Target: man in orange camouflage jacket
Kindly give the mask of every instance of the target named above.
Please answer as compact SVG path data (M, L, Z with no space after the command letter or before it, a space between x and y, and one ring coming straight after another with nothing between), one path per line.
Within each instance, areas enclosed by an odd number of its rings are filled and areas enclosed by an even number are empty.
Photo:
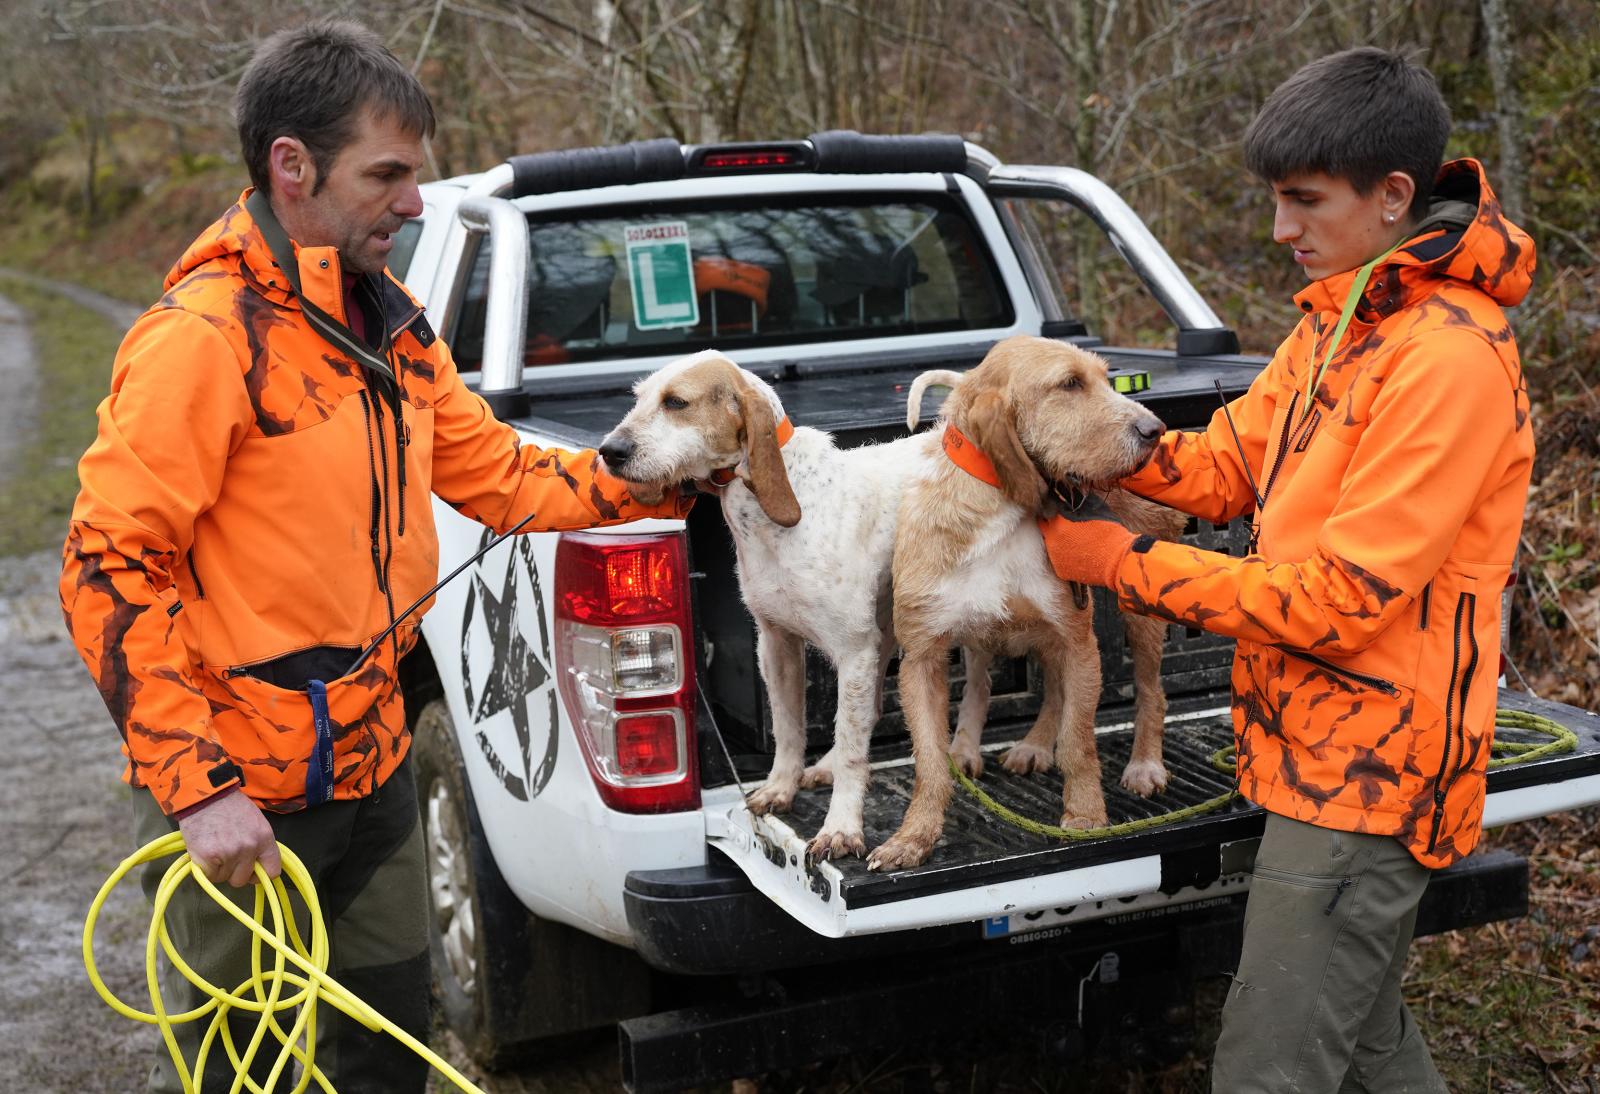
M434 115L423 88L370 31L352 23L318 23L273 35L257 52L240 83L236 111L256 199L248 192L195 241L166 277L166 295L137 321L119 350L96 439L83 458L60 588L70 632L122 734L142 842L177 825L192 856L212 879L246 886L256 863L276 876L278 839L306 858L332 917L334 974L422 1039L428 1032L427 918L421 844L397 665L418 635L414 616L348 675L358 654L433 583L439 567L431 495L501 532L534 513L528 531L581 528L680 512L677 501L646 507L603 470L595 454L519 447L519 440L459 378L450 354L407 292L384 270L394 231L423 210L416 182ZM406 1051L334 1015L334 1049L318 1058L340 1089L420 1090L426 1072ZM223 913L200 898L167 916L188 959L231 971L210 978L230 986L242 980L243 932L206 930ZM389 367L386 377L343 352L307 322L308 303L344 325ZM323 683L331 741L315 766L310 680ZM279 221L295 270L280 268L264 236ZM151 1089L177 1088L164 1060L151 1078Z
M1290 245L1311 282L1295 299L1303 317L1250 389L1197 433L1168 432L1148 465L1121 486L1217 523L1253 513L1251 549L1243 559L1132 535L1097 505L1049 523L1043 533L1058 575L1110 587L1124 608L1237 638L1232 682L1240 791L1269 812L1249 897L1241 965L1225 1009L1212 1080L1217 1092L1444 1090L1398 988L1417 908L1430 871L1460 860L1479 840L1496 697L1502 591L1515 557L1534 449L1515 338L1501 309L1520 302L1531 284L1535 252L1529 236L1505 219L1476 161L1441 163L1450 117L1430 74L1395 53L1359 48L1315 61L1273 92L1245 137L1247 163L1275 192L1274 239Z

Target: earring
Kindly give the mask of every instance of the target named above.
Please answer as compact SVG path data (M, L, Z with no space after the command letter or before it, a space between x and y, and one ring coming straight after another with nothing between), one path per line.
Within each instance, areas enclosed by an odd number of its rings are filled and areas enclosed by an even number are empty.
M1385 222L1390 224L1394 223L1396 218L1393 214L1389 214L1385 216Z

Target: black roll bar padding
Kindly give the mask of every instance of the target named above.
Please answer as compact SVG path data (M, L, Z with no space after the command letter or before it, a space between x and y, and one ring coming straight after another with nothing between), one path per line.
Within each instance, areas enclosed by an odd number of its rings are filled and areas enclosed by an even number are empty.
M1240 341L1237 334L1231 327L1213 328L1182 328L1178 331L1176 352L1179 357L1234 355L1241 353Z
M809 139L816 152L816 170L820 173L963 172L969 164L964 139L954 134L882 135L863 134L852 130L831 130L810 135Z
M518 389L491 391L482 391L478 393L489 406L495 418L501 421L509 421L528 416L531 410L531 397L525 389Z
M554 151L513 156L507 161L513 169L513 197L585 189L610 185L674 180L684 176L685 166L682 148L675 139L662 138L614 146Z

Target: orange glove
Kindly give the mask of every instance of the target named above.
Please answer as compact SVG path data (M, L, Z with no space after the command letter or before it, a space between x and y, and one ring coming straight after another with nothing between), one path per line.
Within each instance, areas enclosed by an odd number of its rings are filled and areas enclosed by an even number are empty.
M1100 497L1090 493L1076 510L1064 510L1052 518L1038 522L1053 572L1064 581L1114 588L1118 569L1137 538L1118 519Z

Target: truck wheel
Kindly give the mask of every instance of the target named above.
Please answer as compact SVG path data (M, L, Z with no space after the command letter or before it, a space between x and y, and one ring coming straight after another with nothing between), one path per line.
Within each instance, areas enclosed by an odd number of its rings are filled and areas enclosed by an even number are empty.
M649 1011L649 969L632 953L567 926L536 918L513 894L495 864L478 816L450 713L443 699L432 699L418 713L413 726L413 752L425 846L431 913L430 945L436 990L446 1022L475 1060L489 1068L550 1054L570 1044L573 1035Z

